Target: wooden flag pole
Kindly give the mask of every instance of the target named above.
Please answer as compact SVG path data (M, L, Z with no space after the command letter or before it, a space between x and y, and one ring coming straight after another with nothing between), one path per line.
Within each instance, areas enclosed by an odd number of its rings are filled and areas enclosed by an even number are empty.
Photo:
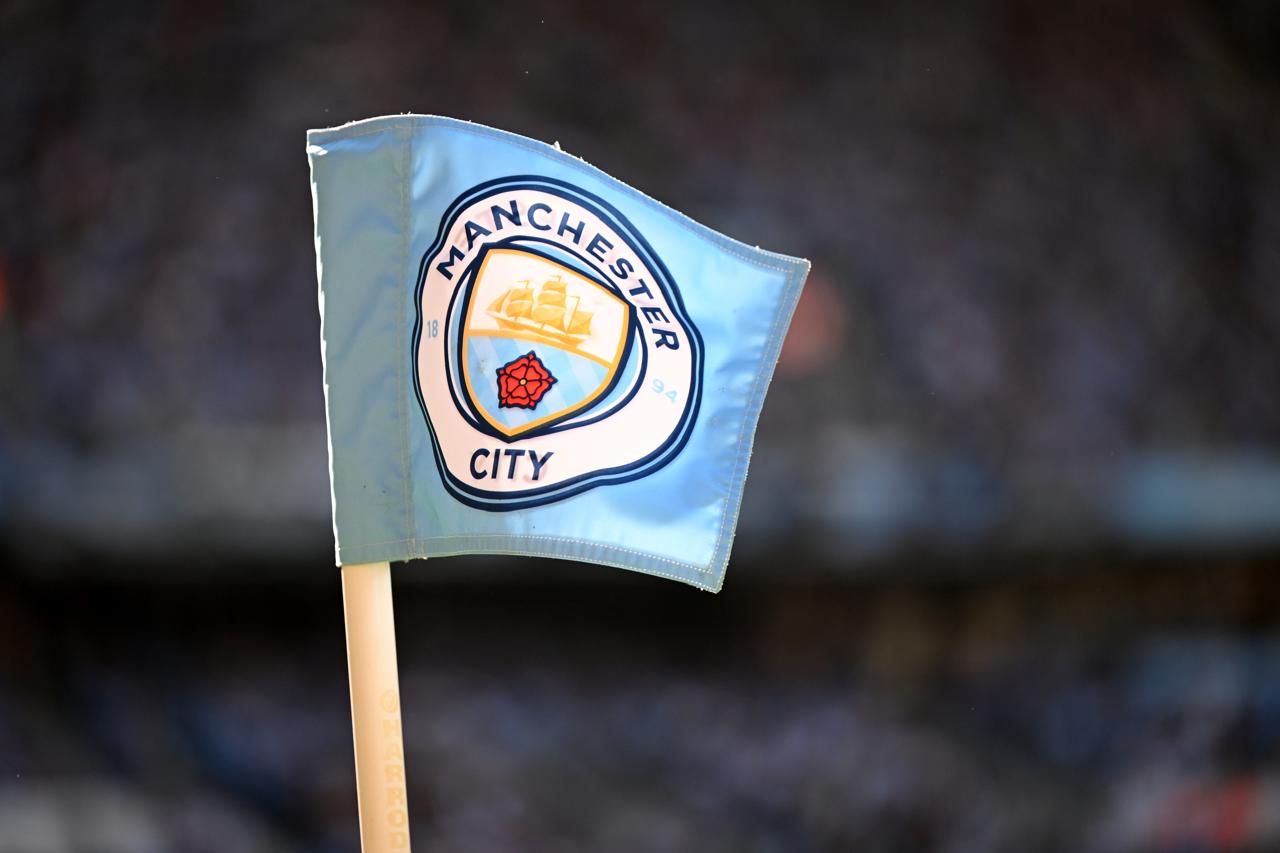
M363 853L399 853L410 849L409 828L392 595L389 562L342 566L341 570L345 618L360 830Z

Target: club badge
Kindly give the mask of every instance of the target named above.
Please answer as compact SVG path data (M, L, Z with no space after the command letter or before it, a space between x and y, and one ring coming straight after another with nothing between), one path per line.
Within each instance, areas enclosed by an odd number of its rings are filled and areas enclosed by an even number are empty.
M413 336L415 385L445 487L457 499L473 507L497 511L526 508L564 499L594 487L644 478L678 455L696 421L701 393L703 354L701 338L685 310L676 284L652 246L616 208L565 181L519 175L482 184L460 195L443 215L435 241L422 258L416 295L417 317Z

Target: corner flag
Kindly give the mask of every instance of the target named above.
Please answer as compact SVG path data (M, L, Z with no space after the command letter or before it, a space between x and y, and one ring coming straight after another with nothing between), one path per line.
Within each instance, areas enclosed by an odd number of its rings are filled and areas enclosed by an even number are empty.
M708 229L568 154L527 138L448 118L401 114L309 132L335 541L339 565L471 553L536 555L594 562L677 579L708 591L720 590L730 551L757 419L809 262L749 247Z
M335 547L342 575L362 849L367 853L409 851L409 821L389 561L467 553L507 553L583 560L673 578L713 592L720 590L735 529L756 422L809 262L745 246L698 224L554 147L507 133L447 118L403 115L372 119L307 134L314 214Z

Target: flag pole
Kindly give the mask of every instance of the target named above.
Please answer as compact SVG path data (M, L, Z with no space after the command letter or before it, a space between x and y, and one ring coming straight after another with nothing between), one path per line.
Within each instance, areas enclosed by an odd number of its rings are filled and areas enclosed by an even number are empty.
M342 566L341 570L347 645L360 831L363 853L399 853L410 850L408 813L392 597L389 562Z

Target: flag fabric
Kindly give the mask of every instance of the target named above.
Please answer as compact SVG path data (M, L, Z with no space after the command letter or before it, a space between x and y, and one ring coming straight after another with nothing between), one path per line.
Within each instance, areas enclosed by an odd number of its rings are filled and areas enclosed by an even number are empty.
M756 424L789 321L809 267L808 261L760 250L712 231L553 146L465 121L399 114L308 132L336 556L340 565L471 553L546 556L593 562L680 580L713 592L721 587L736 525Z

